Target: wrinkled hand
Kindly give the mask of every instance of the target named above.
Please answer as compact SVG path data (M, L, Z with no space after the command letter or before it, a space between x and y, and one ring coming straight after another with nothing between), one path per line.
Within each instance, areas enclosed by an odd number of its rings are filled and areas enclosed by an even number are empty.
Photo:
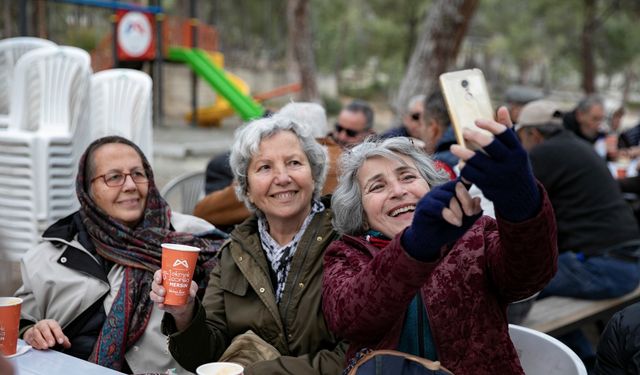
M193 316L194 302L198 289L198 285L192 279L190 286L189 297L187 303L179 306L167 305L164 304L164 299L166 294L166 290L162 285L162 270L158 270L154 273L150 296L151 300L156 303L158 308L165 311L173 316L178 329L181 330L189 324Z
M463 179L477 185L486 197L493 202L496 210L502 217L513 222L521 222L534 216L539 211L541 204L541 199L529 161L527 153L520 144L513 129L507 109L502 106L497 112L498 122L489 120L476 120L476 126L489 131L493 136L469 129L465 129L463 133L464 138L481 146L485 153L475 152L458 145L451 146L451 152L466 163L460 173Z
M423 261L433 261L439 257L439 251L443 246L454 242L464 234L481 215L480 199L471 197L465 186L459 180L454 180L434 188L423 197L417 204L411 226L404 232L401 240L403 246L410 255L416 259Z
M71 344L67 336L63 332L61 327L57 321L52 319L47 319L38 321L36 324L25 331L23 338L25 342L34 348L40 350L48 349L57 345L61 345L65 348L70 348Z

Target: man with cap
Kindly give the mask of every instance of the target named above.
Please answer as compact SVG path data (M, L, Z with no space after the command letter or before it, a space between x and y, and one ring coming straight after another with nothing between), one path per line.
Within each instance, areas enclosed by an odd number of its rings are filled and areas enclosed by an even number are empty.
M640 233L631 208L624 200L617 184L607 168L605 161L598 156L591 145L563 127L562 114L555 103L545 100L538 100L524 106L515 128L523 146L529 153L534 175L543 185L547 191L554 209L558 228L558 247L560 252L557 274L539 296L557 295L588 299L600 299L617 297L632 291L640 284ZM588 345L584 349L570 345L583 359L594 355L586 340L581 340Z
M517 123L520 112L524 105L532 101L541 99L543 98L543 94L541 90L533 87L517 85L513 85L508 88L505 93L505 100L511 119L515 123Z

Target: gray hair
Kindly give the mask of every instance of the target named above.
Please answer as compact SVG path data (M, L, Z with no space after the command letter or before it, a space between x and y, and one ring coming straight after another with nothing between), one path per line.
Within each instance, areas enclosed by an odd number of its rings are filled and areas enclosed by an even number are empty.
M377 141L373 139L368 139L347 152L343 152L340 162L341 172L337 187L332 198L333 224L337 231L342 234L357 235L366 232L366 221L362 199L362 192L358 182L357 174L365 161L373 157L382 157L388 159L400 160L399 156L404 155L414 161L421 176L431 187L436 186L448 181L448 177L445 172L437 170L432 159L421 149L413 144L409 138L403 137L395 137Z
M308 129L291 120L290 118L276 114L272 116L256 120L242 126L234 133L234 142L229 160L236 184L236 196L253 212L260 211L248 199L248 169L252 159L258 151L260 144L263 140L283 131L289 131L296 135L306 156L309 160L314 186L313 198L317 199L319 197L326 178L328 161L327 151L323 146L316 142Z
M405 110L407 114L410 114L413 108L417 103L424 102L426 98L426 95L422 94L418 95L416 95L410 98L406 107Z
M316 103L308 102L292 102L287 104L278 111L278 114L289 118L293 121L303 126L308 127L314 138L321 138L326 136L329 131L327 124L326 110L322 106Z
M602 107L603 109L604 107L604 103L602 99L598 96L593 94L587 96L579 101L576 107L576 111L579 112L584 113L589 111L593 107L597 105Z

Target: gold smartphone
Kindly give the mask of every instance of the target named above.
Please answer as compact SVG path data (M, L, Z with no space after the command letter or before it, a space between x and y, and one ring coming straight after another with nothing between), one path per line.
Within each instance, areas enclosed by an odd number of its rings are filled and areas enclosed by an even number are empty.
M475 124L475 120L481 119L494 120L494 113L484 76L481 70L477 69L469 69L467 70L456 71L441 74L439 78L440 85L454 129L458 144L473 150L481 149L479 145L466 142L462 134L464 128L469 128L492 135L488 131L478 128Z

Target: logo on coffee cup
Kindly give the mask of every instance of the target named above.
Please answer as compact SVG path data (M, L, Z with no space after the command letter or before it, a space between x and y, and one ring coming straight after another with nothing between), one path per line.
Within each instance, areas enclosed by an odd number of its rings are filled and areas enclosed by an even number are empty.
M181 259L176 259L173 264L173 267L180 265L188 269L189 267L188 263L186 259L180 260Z

